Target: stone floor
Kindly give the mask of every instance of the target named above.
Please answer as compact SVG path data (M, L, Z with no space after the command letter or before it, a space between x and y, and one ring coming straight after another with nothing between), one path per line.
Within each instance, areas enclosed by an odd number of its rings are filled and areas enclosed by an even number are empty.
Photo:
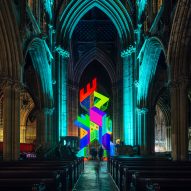
M85 163L85 167L84 171L80 177L78 181L74 187L73 191L118 191L118 189L112 179L109 173L107 173L107 162L103 161L104 162L100 162L100 166L97 161L86 161ZM99 169L98 171L98 167L100 167Z

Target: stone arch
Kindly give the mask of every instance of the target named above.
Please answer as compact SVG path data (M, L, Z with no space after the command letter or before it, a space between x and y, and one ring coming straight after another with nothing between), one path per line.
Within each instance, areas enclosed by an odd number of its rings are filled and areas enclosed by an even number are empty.
M92 63L92 61L96 60L104 67L107 72L111 81L112 95L113 99L112 104L113 111L112 109L113 123L113 133L114 139L115 141L118 137L119 139L120 129L118 125L117 125L120 118L119 113L117 113L118 107L119 107L117 99L118 100L119 99L117 95L118 95L117 92L120 92L119 88L121 88L116 85L118 79L117 75L113 67L113 63L112 61L101 49L97 48L93 48L88 52L79 60L74 69L74 72L72 80L78 84L79 86L80 79L84 70L88 67L88 65ZM69 105L72 105L73 103L73 108L77 108L78 108L78 89L79 87L76 88L77 90L75 94L74 93L72 99L69 99ZM76 109L74 113L74 111L72 112L68 111L70 112L72 116L75 112L74 118L74 119L70 119L67 121L71 121L70 124L74 121L75 117L77 116L78 110ZM70 131L69 132L75 131L74 129ZM71 125L70 126L68 127L71 128Z
M175 81L178 80L184 76L184 78L190 78L191 76L191 65L189 64L191 61L190 55L191 41L191 21L190 23L191 17L191 4L190 0L187 0L183 1L178 1L177 6L173 22L170 39L168 49L168 64L170 65L170 69L171 75L169 80Z
M170 105L170 94L169 90L165 87L163 87L159 92L157 96L155 98L153 106L153 107L157 106L155 105L158 104L160 108L163 113L165 118L165 123L166 121L165 125L168 126L172 125L171 124L171 120Z
M69 42L68 42L71 38L74 29L79 21L88 11L94 7L96 7L105 13L111 20L114 24L118 32L120 39L121 44L123 48L127 48L129 44L134 44L134 31L132 22L130 17L126 9L121 2L120 2L116 0L111 0L107 1L103 0L98 1L96 0L79 0L77 1L71 1L65 9L60 11L59 19L57 22L58 25L57 44L63 44L64 48L68 48Z
M78 83L79 83L80 79L81 76L85 68L94 60L96 60L100 62L106 70L108 73L110 77L112 84L114 84L116 80L116 75L114 69L112 65L112 61L111 60L103 51L98 48L93 48L82 57L76 65L76 67L74 69L74 81Z
M36 73L39 79L40 85L41 105L42 108L53 108L53 91L52 82L51 67L49 63L49 56L46 50L45 44L44 40L43 40L39 38L33 38L28 44L27 48L26 46L25 57L29 53L31 57L33 66Z
M174 160L188 160L188 134L189 118L188 114L189 108L188 94L189 90L189 85L191 81L191 64L190 66L191 59L190 55L191 41L191 0L184 0L176 2L177 4L173 22L172 27L171 34L169 42L167 58L170 70L170 74L169 81L170 81L169 86L171 94L171 111L172 141L172 156Z
M26 127L28 118L30 114L35 107L35 104L29 92L26 91L28 90L23 90L23 92L21 92L21 103L22 101L22 95L27 94L27 95L29 99L28 100L28 104L27 102L26 108L23 108L21 104L20 115L20 131L24 131L22 132L20 132L20 142L24 142L25 144L26 140L26 131L27 131Z
M159 39L156 37L152 37L146 40L142 50L141 51L139 55L139 60L141 64L140 63L139 70L139 78L138 85L137 100L137 104L141 106L142 107L146 107L147 105L147 101L152 80L155 75L156 70L160 54L162 50L166 58L166 51L164 46L160 39Z
M12 8L11 1L8 1L4 0L0 2L0 42L1 46L0 51L0 70L1 78L4 78L12 80L19 82L21 81L21 67L23 63L22 49L21 46L19 33L19 29L14 16Z
M12 1L1 0L0 3L0 63L0 81L1 89L3 93L3 160L18 160L20 151L19 140L20 126L19 122L20 100L20 92L22 77L22 73L23 57L18 23L16 21L12 5ZM13 134L15 136L9 136ZM11 110L11 115L9 114Z
M164 58L166 61L166 51L161 40L159 38L155 37L151 37L146 40L140 53L138 57L140 65L139 66L139 78L137 86L137 105L139 109L137 111L137 120L138 126L137 130L138 134L138 144L142 145L143 149L143 153L147 153L147 152L151 153L154 152L154 126L155 108L156 102L157 102L160 95L162 89L166 84L164 83L167 83L167 79L164 79L164 81L156 90L156 82L157 68L159 61L160 55L164 53ZM168 74L168 67L165 71L166 77ZM157 97L153 97L154 93L154 92L159 96ZM165 66L167 67L166 63Z

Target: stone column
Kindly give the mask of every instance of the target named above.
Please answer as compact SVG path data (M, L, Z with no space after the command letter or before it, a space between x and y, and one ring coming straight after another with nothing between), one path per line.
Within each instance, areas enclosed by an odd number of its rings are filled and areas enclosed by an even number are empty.
M142 108L141 112L142 114L142 124L141 122L142 129L141 127L142 131L142 145L143 151L142 149L143 154L148 154L148 135L149 137L148 133L148 129L147 131L148 125L148 109L146 108Z
M53 127L52 120L53 108L44 108L38 112L37 119L37 144L47 145L51 146L53 143L53 138L52 140L53 134Z
M147 154L148 152L148 129L147 131L148 125L148 110L147 108L143 108L139 109L137 107L137 142L135 142L139 145L140 145L141 150L141 154Z
M58 103L57 101L58 107L58 137L60 140L60 136L66 136L67 134L67 109L68 111L67 104L67 68L69 56L69 52L65 50L60 47L57 47L56 49L58 53L58 58L57 77L57 81L58 99L57 97Z
M134 137L134 67L135 59L134 61L135 53L135 48L132 46L131 46L126 50L121 52L121 56L123 59L123 127L124 141L126 145L134 145L135 141Z
M121 127L119 125L119 114L120 116L118 105L118 94L116 86L115 85L112 87L113 101L113 113L112 111L113 119L112 123L113 129L113 142L115 143L117 139L120 139L120 129Z
M8 81L6 81L4 85L3 92L3 127L4 125L3 134L3 160L18 160L20 152L20 93L19 89L20 89L18 84Z
M68 83L68 99L69 97L68 102L68 135L73 136L78 136L78 128L74 125L74 121L77 119L78 111L78 100L79 90L77 86L77 85L72 84L72 81L69 85Z
M167 151L171 151L171 127L170 126L166 127L167 134L166 132L167 136L167 140L165 141L167 141L166 145Z
M141 122L141 118L142 114L141 113L141 109L138 109L137 107L137 139L136 144L137 144L141 146L143 141L142 140L142 133Z
M188 108L189 104L188 103L188 80L180 79L182 80L180 80L176 82L171 82L170 86L171 100L171 117L172 137L172 154L173 160L187 160L188 158Z

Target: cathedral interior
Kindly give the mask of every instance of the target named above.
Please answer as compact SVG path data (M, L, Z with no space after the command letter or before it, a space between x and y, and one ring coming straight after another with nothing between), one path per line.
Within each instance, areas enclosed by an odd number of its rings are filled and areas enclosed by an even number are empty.
M170 156L172 161L183 162L191 160L191 58L190 54L191 44L191 0L0 0L0 161L0 189L1 187L1 169L4 163L11 164L19 159L22 152L29 153L42 149L50 154L61 142L65 144L68 140L79 146L77 155L79 159L79 174L82 164L81 157L89 158L91 148L103 145L105 159L111 162L110 156L115 156L120 153L110 151L112 147L120 146L123 156L128 156L134 148L138 148L140 157L157 156ZM121 182L120 178L116 178L111 166L111 175L116 183L119 190L126 190ZM71 190L73 185L69 186L60 190ZM36 157L36 153L27 155L30 158ZM189 177L191 181L191 163Z

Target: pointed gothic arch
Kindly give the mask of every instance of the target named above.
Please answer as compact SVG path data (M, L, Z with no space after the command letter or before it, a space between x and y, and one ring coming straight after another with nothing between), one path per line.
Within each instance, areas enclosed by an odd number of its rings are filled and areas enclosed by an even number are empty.
M113 67L112 62L112 61L101 49L97 48L93 48L84 55L79 61L74 69L74 81L78 83L79 83L80 79L81 76L86 67L94 60L96 60L100 62L106 70L108 73L110 77L112 84L114 84L116 80L116 74Z
M166 53L165 48L161 40L156 37L152 37L146 40L142 50L141 51L139 55L140 62L139 71L139 81L138 86L137 101L138 105L143 105L143 107L147 106L147 102L149 90L150 85L153 78L155 74L159 58L162 50L166 58Z
M49 62L48 54L47 54L44 42L45 41L39 38L34 38L29 42L27 48L26 46L25 57L29 53L31 57L33 66L35 71L38 76L40 84L41 105L42 108L53 108L53 90L52 83L51 68Z
M69 42L68 42L71 38L74 30L80 19L90 10L94 7L96 7L105 13L111 20L115 26L118 32L120 39L121 44L123 48L128 48L126 47L130 44L134 44L134 31L132 22L130 17L127 11L121 2L116 0L107 0L109 1L101 0L100 1L94 0L80 0L76 1L72 1L65 7L60 12L57 22L58 25L57 44L63 44L63 48L68 48Z

